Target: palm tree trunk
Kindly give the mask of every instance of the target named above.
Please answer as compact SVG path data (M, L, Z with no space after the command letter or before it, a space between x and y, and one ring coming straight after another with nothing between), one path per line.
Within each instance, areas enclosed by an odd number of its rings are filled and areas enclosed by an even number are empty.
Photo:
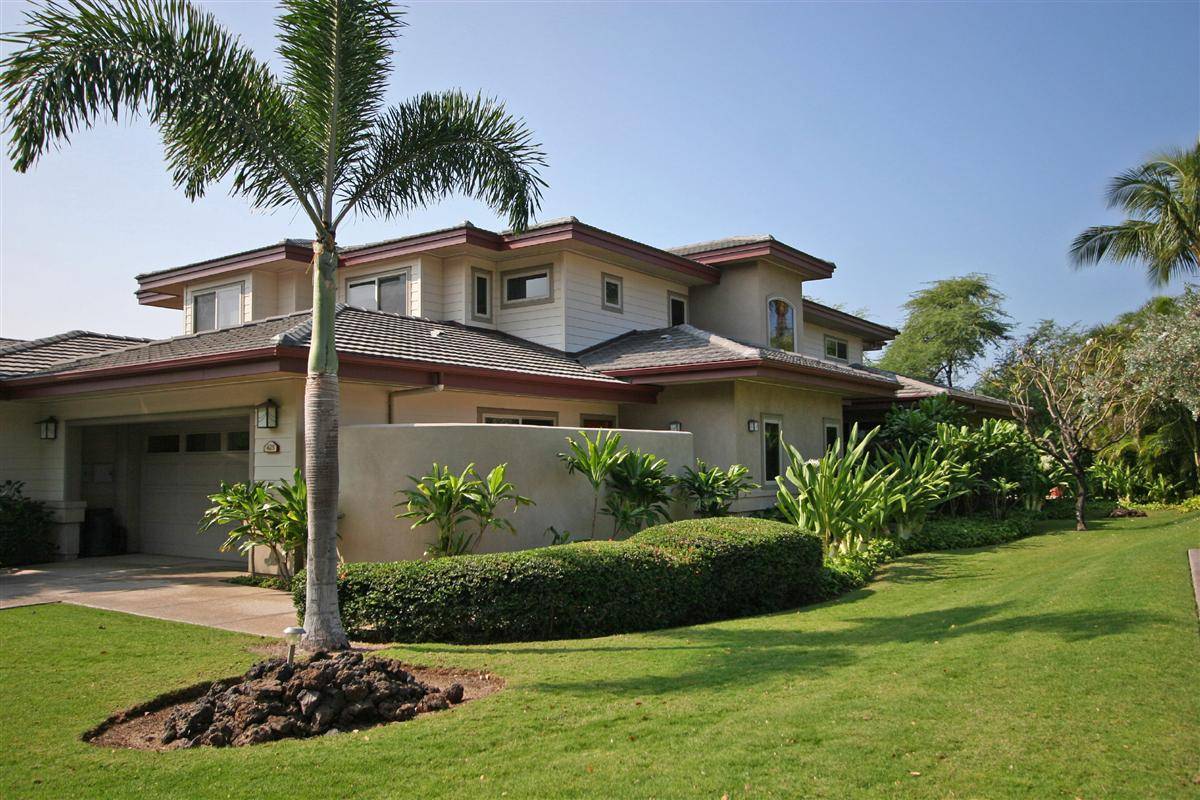
M308 531L304 644L311 649L344 649L350 646L341 622L337 592L337 564L336 533L339 490L338 441L339 395L334 329L336 309L335 279L337 260L335 241L329 236L325 241L314 240L312 328L304 407L305 475L307 482Z

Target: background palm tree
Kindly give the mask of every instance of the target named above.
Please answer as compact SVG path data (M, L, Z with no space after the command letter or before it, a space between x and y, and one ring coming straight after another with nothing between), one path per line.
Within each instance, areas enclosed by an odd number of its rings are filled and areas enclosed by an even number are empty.
M1080 234L1072 243L1071 254L1077 266L1093 265L1107 259L1118 262L1144 261L1150 282L1161 287L1174 277L1195 274L1200 268L1200 142L1190 150L1174 149L1114 178L1107 191L1108 207L1122 209L1130 218L1117 225L1092 227Z
M338 388L334 325L338 225L353 211L380 217L399 215L458 191L477 198L506 215L513 229L523 229L539 205L544 155L520 120L509 116L500 102L454 91L424 94L384 110L383 101L395 40L404 22L387 0L284 0L278 24L284 75L277 76L211 15L186 0L66 0L38 5L25 15L26 29L4 37L19 48L0 64L0 86L9 117L10 155L17 171L27 171L48 148L103 119L116 120L121 112L145 115L161 132L172 180L191 199L200 198L212 183L228 179L230 190L259 208L300 207L313 226L313 323L305 397L305 475L309 488L306 641L311 648L341 648L349 645L339 617L336 589L336 513L338 494Z

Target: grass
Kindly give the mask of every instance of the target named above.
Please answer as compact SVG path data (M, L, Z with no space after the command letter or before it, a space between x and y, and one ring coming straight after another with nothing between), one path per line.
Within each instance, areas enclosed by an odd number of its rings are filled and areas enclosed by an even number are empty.
M509 689L444 714L354 734L238 749L155 752L101 750L78 741L79 733L113 711L170 688L239 672L257 658L257 638L65 605L0 611L0 797L345 797L940 798L1195 798L1200 796L1200 641L1184 551L1200 545L1200 516L1166 512L1143 519L1097 521L1094 531L1039 536L1001 547L914 556L893 563L878 582L834 602L787 613L646 634L504 646L406 646L393 653L414 662L487 668L509 679Z

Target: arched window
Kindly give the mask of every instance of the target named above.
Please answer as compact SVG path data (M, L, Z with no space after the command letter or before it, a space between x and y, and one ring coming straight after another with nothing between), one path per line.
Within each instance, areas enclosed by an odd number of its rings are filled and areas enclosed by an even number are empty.
M767 305L768 345L774 348L792 352L796 351L796 339L795 314L793 306L783 298L771 298Z

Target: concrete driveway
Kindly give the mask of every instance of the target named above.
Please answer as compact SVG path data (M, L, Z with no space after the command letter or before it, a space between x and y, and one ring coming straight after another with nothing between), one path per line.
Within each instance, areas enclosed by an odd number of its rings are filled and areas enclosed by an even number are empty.
M65 602L145 616L267 636L279 636L285 627L297 624L290 594L274 590L228 584L224 579L240 574L230 563L140 554L121 556L85 558L12 570L0 570L0 608L52 602Z

